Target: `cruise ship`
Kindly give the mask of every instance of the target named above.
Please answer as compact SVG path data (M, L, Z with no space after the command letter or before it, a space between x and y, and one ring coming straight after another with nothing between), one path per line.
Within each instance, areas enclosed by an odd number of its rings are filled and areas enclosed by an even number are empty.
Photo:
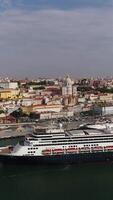
M59 128L39 128L36 130L31 134L26 136L25 139L14 146L1 147L0 150L0 162L7 163L14 163L16 164L23 163L32 164L30 163L39 164L69 164L85 162L109 161L113 161L113 125L108 124L106 129L102 130L95 129L71 130L65 130L61 127Z

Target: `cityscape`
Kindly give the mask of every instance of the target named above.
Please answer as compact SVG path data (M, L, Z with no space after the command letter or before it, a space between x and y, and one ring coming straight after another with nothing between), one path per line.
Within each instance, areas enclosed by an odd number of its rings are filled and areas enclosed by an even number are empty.
M90 124L96 124L113 123L113 78L89 78L73 79L70 75L66 75L62 78L39 78L31 80L27 78L22 80L6 78L1 78L0 83L0 128L1 132L0 137L1 139L8 138L16 138L25 136L39 126L40 127L46 127L50 128L54 124L57 128L61 122L63 128L67 130L80 128L80 126Z
M35 80L30 80L26 79L22 80L14 80L6 78L0 80L0 124L7 124L19 122L28 122L32 121L36 122L44 120L66 119L68 120L74 117L87 116L94 116L98 117L103 116L113 115L113 79L111 78L96 79L92 78L84 78L76 80L72 79L68 74L61 79L55 78L57 79L49 78L38 78Z
M4 200L81 200L107 200L112 199L113 195L113 0L0 0L0 198Z

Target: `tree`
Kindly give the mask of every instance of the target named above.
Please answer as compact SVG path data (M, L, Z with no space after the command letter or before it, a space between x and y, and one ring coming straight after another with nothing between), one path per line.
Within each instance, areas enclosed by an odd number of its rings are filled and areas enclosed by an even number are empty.
M0 114L4 113L4 111L2 110L0 110Z
M19 109L11 113L11 115L17 119L21 117L24 117L29 116L27 114L23 112L21 108L19 108Z

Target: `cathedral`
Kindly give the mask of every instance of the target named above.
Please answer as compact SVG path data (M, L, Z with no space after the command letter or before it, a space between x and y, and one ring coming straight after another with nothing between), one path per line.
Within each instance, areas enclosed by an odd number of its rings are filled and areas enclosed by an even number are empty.
M64 99L63 100L65 106L74 106L77 102L77 88L75 84L74 86L74 84L70 77L68 75L64 80L62 88L62 95Z
M66 78L64 80L62 88L62 95L65 96L77 96L77 88L74 84L73 86L73 82L69 76L70 75L66 76Z

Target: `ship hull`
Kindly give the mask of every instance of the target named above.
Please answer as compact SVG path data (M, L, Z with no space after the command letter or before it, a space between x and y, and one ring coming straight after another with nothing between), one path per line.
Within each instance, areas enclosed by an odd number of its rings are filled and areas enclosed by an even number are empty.
M6 164L74 164L88 162L98 162L113 161L113 152L99 152L97 153L90 153L72 154L59 155L41 156L23 156L5 155L0 155L0 162Z

